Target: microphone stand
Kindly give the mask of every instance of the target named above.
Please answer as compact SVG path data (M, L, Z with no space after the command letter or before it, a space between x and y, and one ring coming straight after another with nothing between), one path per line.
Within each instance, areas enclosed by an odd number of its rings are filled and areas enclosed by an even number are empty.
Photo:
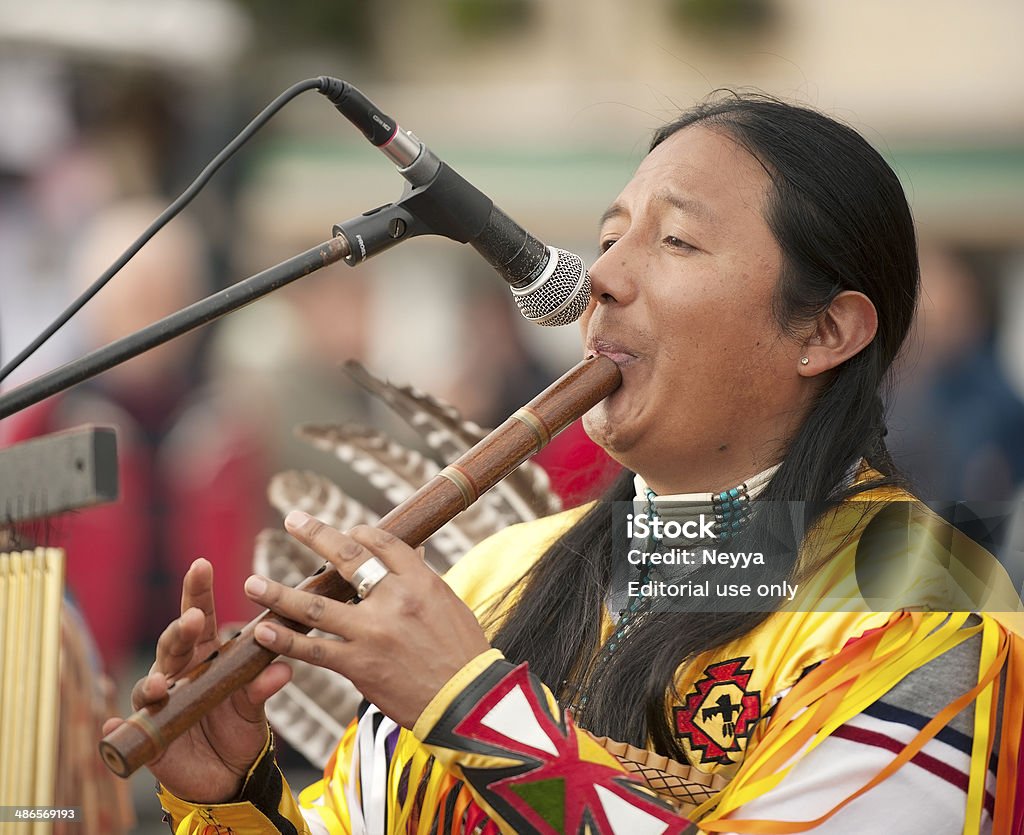
M470 242L504 276L509 264L532 264L540 258L528 235L484 196L443 162L430 169L430 179L420 186L409 183L398 201L372 209L333 227L333 238L260 273L246 279L135 332L0 395L0 420L95 376L142 353L250 303L272 291L341 259L351 267L409 238L429 234L441 235L460 243ZM499 230L498 242L477 240L484 229Z
M277 265L237 283L131 334L42 375L0 396L0 419L8 417L29 406L93 377L142 353L248 304L277 289L313 272L347 257L351 253L348 239L343 235L339 235Z

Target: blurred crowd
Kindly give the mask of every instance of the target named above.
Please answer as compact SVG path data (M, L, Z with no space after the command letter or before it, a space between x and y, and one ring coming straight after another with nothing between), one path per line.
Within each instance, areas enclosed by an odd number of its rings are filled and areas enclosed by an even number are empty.
M899 465L910 474L919 496L933 500L1010 501L1019 494L1024 478L1024 404L1004 370L997 349L1001 292L997 276L984 276L965 254L931 242L921 247L922 296L912 340L906 347L890 412L890 446Z

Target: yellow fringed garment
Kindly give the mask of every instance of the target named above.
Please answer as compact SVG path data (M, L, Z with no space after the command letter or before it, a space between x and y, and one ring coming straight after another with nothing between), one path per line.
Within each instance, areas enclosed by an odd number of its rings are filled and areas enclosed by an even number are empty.
M972 700L977 700L965 834L979 833L986 767L992 750L996 695L1000 671L1007 669L1009 705L1019 705L1024 693L1020 674L1024 663L1024 618L1018 614L984 615L980 626L964 628L968 613L912 613L899 613L887 626L862 637L805 676L782 700L765 733L722 793L697 809L694 816L707 832L770 833L804 832L819 825L857 797L884 780L909 760ZM984 632L978 683L936 715L891 762L869 782L817 820L797 822L723 819L746 803L772 789L791 771L797 755L814 748L838 727L878 699L907 674L980 631ZM1021 740L1022 713L1012 709L1004 718L1000 748L1001 767L997 786L994 832L1012 832L1010 821L1020 814L1016 770Z
M801 553L803 593L789 608L775 613L749 634L680 668L676 693L691 693L708 670L734 661L745 693L757 694L762 708L775 705L769 720L755 723L745 743L710 763L688 746L689 765L730 780L724 789L689 814L703 832L784 833L812 830L909 761L969 703L976 704L964 833L980 832L987 766L995 742L997 709L1001 694L1004 705L993 821L995 833L1017 833L1023 813L1017 765L1021 756L1024 692L1024 614L1005 574L991 556L938 521L918 504L908 514L905 554L888 551L901 574L885 577L882 586L905 604L887 610L862 597L857 585L858 547L875 510L907 497L886 492L866 495L867 503L849 502L817 529L814 548ZM878 774L815 821L746 820L741 807L777 787L802 757L908 675L964 641L980 635L981 649L977 681L936 715ZM387 766L387 831L416 833L468 831L498 832L497 826L483 817L487 808L452 772L439 764L411 733L402 730ZM447 578L456 592L480 614L496 601L509 605L505 592L540 553L581 515L579 510L531 524L510 528L477 547ZM340 746L337 765L328 767L321 789L338 799L344 784L360 778L350 773L351 731ZM682 704L674 698L667 706L669 715ZM977 625L968 622L971 610L981 614ZM304 792L303 805L316 799ZM526 561L506 559L513 552ZM1002 677L1007 693L998 693Z

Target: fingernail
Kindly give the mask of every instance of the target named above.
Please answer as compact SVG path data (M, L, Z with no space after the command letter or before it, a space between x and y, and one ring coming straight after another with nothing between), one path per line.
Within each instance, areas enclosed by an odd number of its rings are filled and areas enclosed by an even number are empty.
M257 575L253 575L248 578L245 583L245 590L250 594L257 596L263 595L267 589L267 583L263 578Z
M294 530L299 530L306 525L310 518L308 514L299 510L292 510L287 515L284 521L285 527Z
M275 640L276 636L273 630L268 625L260 625L256 627L254 635L261 644L272 644Z

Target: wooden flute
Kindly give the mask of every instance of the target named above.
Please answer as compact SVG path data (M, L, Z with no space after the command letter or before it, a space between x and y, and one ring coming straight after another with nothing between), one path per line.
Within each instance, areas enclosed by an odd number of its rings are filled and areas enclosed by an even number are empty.
M602 356L592 356L577 365L380 520L377 526L415 548L545 445L557 434L620 386L622 377L614 361ZM251 681L278 656L257 643L252 634L259 622L270 621L304 633L312 628L266 610L187 674L171 684L164 701L142 708L99 742L102 759L113 773L125 778L164 751L168 745L234 691ZM319 571L302 582L297 588L345 602L357 597L354 589L327 563Z

